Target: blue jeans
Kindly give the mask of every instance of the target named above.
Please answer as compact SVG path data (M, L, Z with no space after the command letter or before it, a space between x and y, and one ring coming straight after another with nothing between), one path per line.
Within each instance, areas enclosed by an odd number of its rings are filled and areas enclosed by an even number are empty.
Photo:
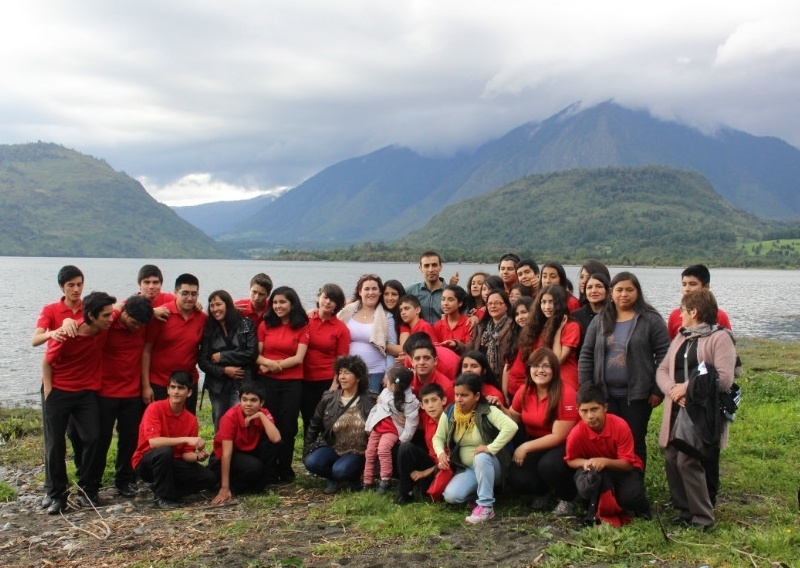
M467 468L456 474L447 486L443 494L444 501L448 503L464 503L473 495L477 494L477 504L486 507L492 507L495 500L494 495L495 480L501 480L501 466L498 458L488 453L480 453L474 457L473 466Z
M309 472L319 476L336 482L355 481L359 481L363 473L365 462L364 455L352 454L338 455L334 449L328 446L321 446L306 456L304 461L306 468Z
M368 387L371 392L378 393L382 391L383 387L382 383L386 372L379 372L377 373L368 373Z

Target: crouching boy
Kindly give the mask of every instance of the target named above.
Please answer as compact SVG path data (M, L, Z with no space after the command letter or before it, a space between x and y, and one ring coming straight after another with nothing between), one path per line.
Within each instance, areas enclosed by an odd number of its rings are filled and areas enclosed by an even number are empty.
M642 460L634 453L634 443L631 431L624 419L607 413L607 398L603 388L593 385L583 385L578 392L577 399L581 421L572 430L567 438L565 460L570 467L576 470L575 480L579 495L589 502L584 524L597 524L601 519L618 526L631 521L626 511L649 519L650 507L645 495Z
M232 493L259 492L263 490L269 476L268 466L281 440L281 436L269 411L263 407L264 399L263 387L254 381L246 380L240 385L240 404L231 408L221 417L218 430L214 440L214 455L208 467L220 478L220 490L212 502L216 504L225 502L232 497Z
M180 506L179 501L184 496L215 487L216 477L212 471L200 464L210 456L205 449L205 442L199 435L199 425L195 416L185 408L186 401L192 394L193 377L187 372L177 371L170 376L166 399L150 403L145 410L139 429L138 445L132 459L132 465L141 479L151 484L155 497L155 507L163 509L171 509Z

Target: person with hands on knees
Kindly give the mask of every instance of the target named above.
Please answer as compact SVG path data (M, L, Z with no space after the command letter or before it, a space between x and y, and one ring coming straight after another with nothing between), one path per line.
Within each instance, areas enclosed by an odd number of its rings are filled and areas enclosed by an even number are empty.
M569 467L576 470L574 477L579 496L588 502L587 513L581 524L592 525L604 520L616 526L628 523L630 518L626 511L636 514L644 518L650 518L650 507L645 494L643 464L641 459L634 451L634 438L625 420L618 416L608 413L607 397L602 386L586 384L579 389L577 396L578 408L581 420L570 432L567 438L565 460Z
M179 502L182 497L214 487L216 480L215 474L200 463L209 457L203 438L199 437L199 424L196 417L186 409L186 401L192 394L193 377L187 372L178 370L171 375L167 389L168 398L154 402L147 406L139 428L139 443L132 459L132 465L141 479L151 484L155 495L154 507L162 509L172 509L180 506Z
M433 441L440 470L453 469L455 474L444 490L443 499L449 503L464 503L477 494L476 505L471 514L465 518L466 523L477 524L494 519L494 487L501 482L510 461L510 453L506 447L517 431L517 424L503 413L498 407L489 405L481 395L482 379L475 374L462 374L455 380L455 403L441 416Z
M239 405L231 408L221 417L218 429L214 439L214 452L210 460L209 467L220 479L220 489L212 503L219 504L231 499L233 493L259 492L263 490L269 478L267 467L274 462L271 458L281 440L281 436L269 411L263 407L264 399L264 391L263 386L253 380L245 380L239 387Z

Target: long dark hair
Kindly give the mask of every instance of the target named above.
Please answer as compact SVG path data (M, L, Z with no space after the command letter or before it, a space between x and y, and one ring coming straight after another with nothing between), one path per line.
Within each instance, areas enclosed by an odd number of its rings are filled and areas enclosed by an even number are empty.
M560 374L560 364L557 356L552 350L543 347L535 350L528 358L526 362L526 381L522 398L522 408L525 408L525 401L530 390L537 388L531 377L531 368L536 365L546 361L550 366L552 370L552 378L547 387L547 395L548 401L546 415L546 423L551 424L556 420L563 389Z
M587 259L581 266L579 273L579 280L580 278L580 272L585 270L591 279L592 274L600 274L606 277L606 281L609 281L611 277L607 267L603 262L595 259ZM585 288L583 290L579 290L579 301L581 306L587 305L588 301L586 298Z
M399 313L399 298L403 297L406 293L405 289L402 283L394 279L390 279L385 282L381 290L381 298L380 302L384 309L393 315L396 335L399 337L400 333L400 326L402 323ZM395 290L398 294L398 302L392 310L388 309L383 300L383 293L387 287Z
M290 302L291 306L289 316L289 324L291 329L298 329L308 324L308 317L295 290L286 286L281 286L274 289L269 298L267 309L264 316L264 320L267 327L279 327L282 323L281 319L274 313L273 306L273 301L276 296L280 295L286 298Z
M513 304L510 317L512 322L511 324L510 347L507 357L507 361L513 361L515 358L519 348L520 338L523 332L523 327L519 326L516 321L516 311L519 306L525 306L529 313L529 321L532 316L531 312L534 300L531 296L522 296Z
M468 311L469 311L483 307L483 301L480 295L480 290L477 298L472 296L471 291L473 280L478 276L482 276L484 280L488 277L488 274L484 272L477 272L472 274L468 280L466 288L468 298L466 305Z
M358 280L355 288L353 297L351 301L360 301L361 299L360 295L361 289L364 283L368 281L375 281L378 285L380 298L378 303L382 303L382 297L384 289L384 285L382 279L378 276L374 274L364 274Z
M237 332L241 324L243 317L240 312L235 306L231 296L226 290L217 290L208 295L208 309L209 317L207 318L205 328L207 332L212 333L218 327L222 329L225 335L229 338L233 337ZM225 304L226 312L223 321L224 327L215 319L210 315L210 303L214 298L218 298Z
M522 351L522 360L527 360L538 338L542 335L542 346L552 348L556 334L565 316L569 317L569 311L567 306L566 293L563 287L558 285L548 285L540 290L534 302L534 310L520 336L519 347ZM552 295L554 306L553 315L548 319L541 309L541 301L545 294Z
M469 350L462 355L459 361L457 370L458 374L463 373L462 368L465 359L469 358L474 360L478 363L482 370L482 375L480 375L484 384L488 384L500 390L501 388L499 381L491 367L486 356L483 352L476 350Z
M658 311L651 305L645 301L640 282L636 276L632 273L627 271L623 271L614 276L610 284L610 292L612 296L607 302L603 310L600 314L604 328L604 335L608 336L612 334L615 328L617 317L617 310L613 301L613 290L616 285L624 281L631 281L637 291L637 298L633 306L635 313L640 314L648 311L660 315Z
M404 411L405 399L405 394L410 385L413 378L413 371L404 367L393 366L388 370L387 375L390 383L394 385L393 398L394 405L396 410L401 413Z

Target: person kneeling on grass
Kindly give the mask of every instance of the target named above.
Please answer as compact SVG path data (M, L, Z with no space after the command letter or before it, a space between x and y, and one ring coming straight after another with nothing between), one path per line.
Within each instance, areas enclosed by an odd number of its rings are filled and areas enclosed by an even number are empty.
M264 489L270 473L267 468L281 440L281 436L269 411L263 407L264 399L264 388L253 380L245 380L239 387L240 393L238 405L230 409L220 418L219 427L214 439L214 452L208 467L220 478L220 490L212 502L216 504L222 503L232 498L232 493L259 492Z
M477 494L477 504L470 515L465 518L466 523L475 524L491 520L494 516L494 486L502 480L510 462L510 453L506 447L518 430L517 424L497 407L489 405L481 394L483 383L479 376L467 372L456 379L454 390L455 403L441 416L433 442L438 458L439 470L455 469L455 475L444 490L443 499L449 503L464 503L472 496Z
M603 388L596 385L586 384L581 387L577 395L578 411L582 420L570 432L567 438L565 461L572 468L577 470L574 477L579 496L588 501L587 513L581 524L592 525L604 520L616 526L631 522L626 510L645 518L650 518L650 507L645 494L642 460L635 454L633 435L625 420L608 412L607 397Z
M184 496L214 487L216 483L216 477L212 471L200 464L210 456L205 449L205 442L199 435L199 424L195 415L186 409L186 401L192 394L193 377L186 371L176 371L170 376L166 399L152 402L147 407L139 427L138 446L132 458L132 465L141 479L151 484L155 497L155 507L162 509L172 509L180 506L178 501Z

